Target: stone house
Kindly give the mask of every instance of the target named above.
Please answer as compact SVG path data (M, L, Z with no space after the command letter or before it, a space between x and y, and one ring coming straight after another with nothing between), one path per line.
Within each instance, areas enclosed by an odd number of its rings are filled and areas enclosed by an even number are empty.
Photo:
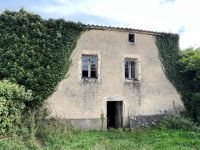
M90 26L91 30L86 31L82 33L71 56L72 64L65 79L60 82L56 90L46 101L51 110L51 116L69 120L76 127L84 129L104 129L112 127L116 128L121 127L138 127L143 123L154 122L167 113L172 113L184 110L184 106L176 90L165 75L159 56L159 52L155 42L155 35L162 34L171 34L169 33L164 33L140 30L135 29L119 28L99 26Z

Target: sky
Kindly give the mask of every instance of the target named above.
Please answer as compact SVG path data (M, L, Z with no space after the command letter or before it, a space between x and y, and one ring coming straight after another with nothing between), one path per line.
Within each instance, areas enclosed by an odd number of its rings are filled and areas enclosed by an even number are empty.
M81 22L85 24L90 24L110 26L119 27L125 27L137 29L149 30L161 32L167 32L178 33L180 36L180 48L183 49L190 47L200 47L200 14L199 10L200 4L200 0L0 0L0 12L3 12L5 10L9 10L18 11L21 7L28 11L41 15L44 19L53 18L62 18L70 21Z

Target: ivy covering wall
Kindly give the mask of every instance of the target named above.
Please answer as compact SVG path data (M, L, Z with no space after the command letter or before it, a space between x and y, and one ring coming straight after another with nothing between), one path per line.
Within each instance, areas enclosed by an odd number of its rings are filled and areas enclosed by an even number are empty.
M181 82L180 83L180 78L182 77L179 71L178 63L179 61L179 46L178 44L179 40L179 36L175 34L162 34L156 36L156 44L158 48L160 57L160 59L163 65L163 69L167 77L180 93L183 89L183 86Z
M0 80L7 79L11 81L24 86L28 90L32 90L34 100L26 104L29 106L38 106L45 99L54 92L57 85L65 76L70 66L70 56L81 33L87 29L86 26L80 23L68 22L62 19L55 19L43 20L40 16L21 9L19 12L7 11L3 12L0 16ZM181 73L181 67L179 63L179 48L178 44L179 38L177 34L161 34L156 36L156 44L159 50L160 58L166 75L183 98L185 103L187 103L187 98L192 85Z
M54 91L57 85L65 76L70 66L70 61L69 57L76 45L76 43L82 31L83 31L87 28L83 24L71 22L67 22L62 19L54 19L44 20L38 15L33 14L22 9L18 12L8 11L3 12L0 16L0 74L0 80L7 79L11 81L19 84L25 86L26 89L32 90L34 100L26 105L33 106L37 106Z
M160 56L160 59L163 65L163 69L167 78L168 78L181 96L186 108L191 115L193 113L192 110L190 103L191 99L192 98L190 98L193 91L193 82L190 81L192 80L189 80L187 76L186 76L182 73L183 67L179 61L181 57L178 42L179 44L179 36L175 34L164 34L160 35L157 35L156 38L156 44L158 48Z

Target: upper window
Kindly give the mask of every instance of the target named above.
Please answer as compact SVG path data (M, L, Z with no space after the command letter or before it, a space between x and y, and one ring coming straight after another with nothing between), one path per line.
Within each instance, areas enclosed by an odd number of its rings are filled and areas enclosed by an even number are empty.
M134 60L130 59L125 59L125 79L135 79L135 64Z
M129 39L128 37L129 42L134 43L135 43L135 34L133 34L129 33Z
M97 78L97 56L93 55L82 55L82 77L85 78L83 77L88 78Z

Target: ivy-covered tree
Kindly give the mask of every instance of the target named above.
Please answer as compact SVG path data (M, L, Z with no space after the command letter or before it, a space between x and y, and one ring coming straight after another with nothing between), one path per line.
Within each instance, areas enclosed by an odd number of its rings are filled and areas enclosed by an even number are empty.
M187 100L187 105L189 109L190 112L195 120L196 121L200 123L200 48L195 49L193 48L188 48L188 49L181 51L181 58L179 61L182 69L182 73L190 83L190 90L187 91L188 95Z
M24 86L28 89L32 90L34 99L30 104L28 101L27 105L32 106L37 106L53 92L59 81L63 79L70 66L70 60L69 58L72 52L76 45L77 40L79 37L81 32L85 30L85 26L79 23L67 22L62 19L52 19L46 20L42 19L39 15L33 14L22 9L18 12L6 11L0 14L0 80L6 79Z

